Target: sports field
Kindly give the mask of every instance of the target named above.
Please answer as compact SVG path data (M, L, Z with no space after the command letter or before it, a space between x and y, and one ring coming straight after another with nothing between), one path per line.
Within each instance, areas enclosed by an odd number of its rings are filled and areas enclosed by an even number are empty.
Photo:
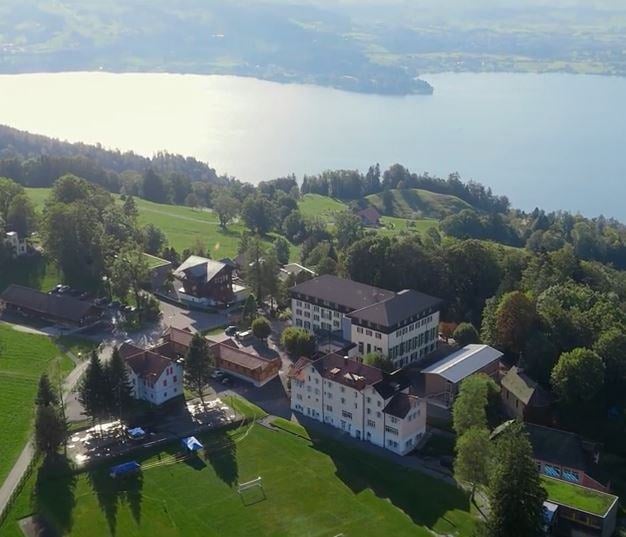
M407 470L380 458L349 448L337 441L325 439L308 440L282 430L276 431L255 424L227 433L215 433L200 437L208 451L195 459L178 462L172 457L176 448L141 460L143 471L141 477L117 483L109 478L105 469L73 477L49 478L31 479L1 532L4 537L18 537L17 518L29 514L36 505L61 535L103 537L114 535L142 537L289 537L335 537L378 537L386 535L432 537L430 530L446 535L471 536L474 525L467 496L458 489L414 471ZM237 483L251 480L262 476L265 497L260 489L253 489L240 496L237 492Z
M0 324L0 482L2 482L25 445L30 432L33 418L34 400L40 375L46 371L55 375L58 370L63 377L72 369L72 362L46 337L19 332L6 325Z

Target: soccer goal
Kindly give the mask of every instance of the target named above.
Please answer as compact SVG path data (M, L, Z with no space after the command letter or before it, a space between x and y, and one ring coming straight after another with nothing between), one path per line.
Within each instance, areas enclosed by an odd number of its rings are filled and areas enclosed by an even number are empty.
M238 484L237 491L244 505L250 505L257 503L266 499L266 495L264 489L262 477L260 476L252 480Z

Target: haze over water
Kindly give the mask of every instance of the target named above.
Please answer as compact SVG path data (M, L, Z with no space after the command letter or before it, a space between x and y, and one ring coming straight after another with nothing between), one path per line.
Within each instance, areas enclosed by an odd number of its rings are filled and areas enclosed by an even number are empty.
M423 76L436 88L433 96L390 97L349 93L320 87L280 84L244 78L218 76L151 74L64 73L0 76L0 124L72 141L81 141L148 155L163 149L208 161L217 171L255 182L291 173L312 174L331 168L357 168L365 171L370 164L378 162L384 167L397 161L416 171L446 176L450 171L458 171L464 179L475 179L510 197L514 206L524 208L568 209L592 216L602 214L626 221L626 79L594 76L506 74L443 74Z

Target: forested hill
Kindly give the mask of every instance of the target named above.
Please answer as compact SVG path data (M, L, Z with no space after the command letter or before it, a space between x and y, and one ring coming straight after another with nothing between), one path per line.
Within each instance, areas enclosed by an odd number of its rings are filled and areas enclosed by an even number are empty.
M190 157L161 152L150 158L128 152L105 149L98 145L89 145L82 143L71 143L22 131L6 126L0 125L0 176L8 176L27 186L42 187L51 186L61 173L73 173L100 185L111 191L118 191L120 184L118 175L131 172L144 173L148 168L161 175L181 174L192 181L219 182L216 171L207 164Z

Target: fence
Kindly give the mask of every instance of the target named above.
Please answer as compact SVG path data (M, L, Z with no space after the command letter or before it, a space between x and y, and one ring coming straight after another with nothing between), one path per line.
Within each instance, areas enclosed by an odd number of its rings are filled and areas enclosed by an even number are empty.
M31 459L29 463L5 505L0 507L0 529L5 522L11 509L20 493L21 493L27 480L31 477L33 471L39 462L39 458L35 454Z

